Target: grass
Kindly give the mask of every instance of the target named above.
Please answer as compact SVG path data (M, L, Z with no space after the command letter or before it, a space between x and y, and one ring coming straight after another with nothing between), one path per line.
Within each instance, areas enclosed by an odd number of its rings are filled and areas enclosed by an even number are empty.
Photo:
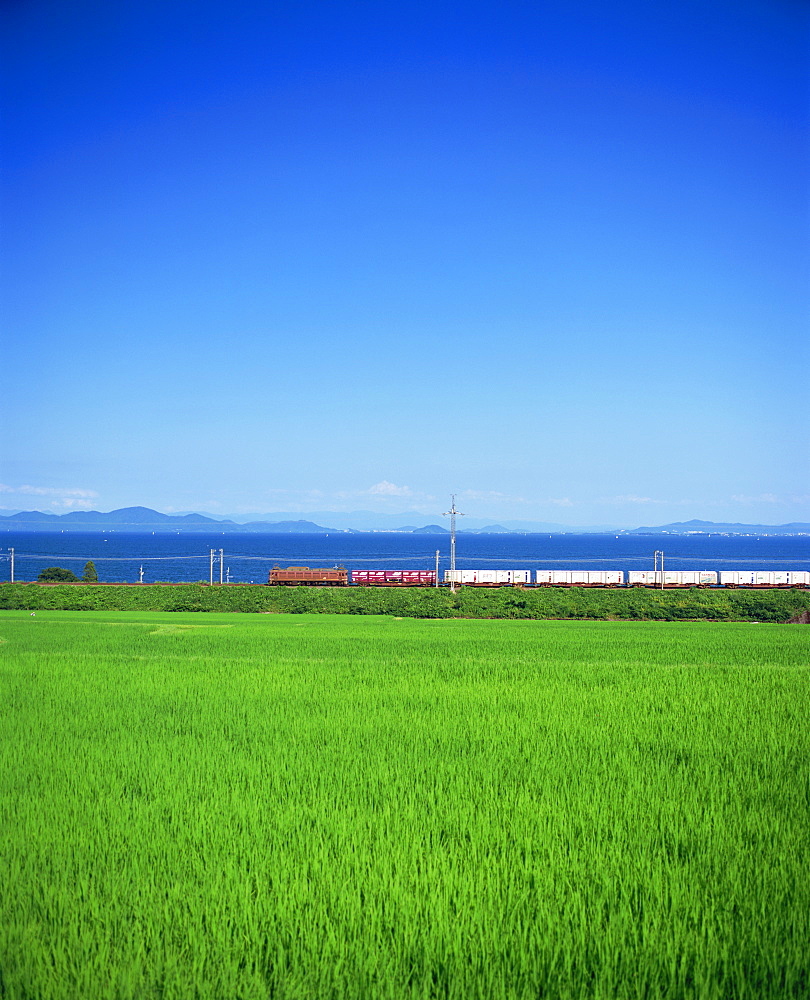
M418 618L482 618L503 619L680 621L703 620L784 623L810 609L810 591L798 589L733 590L692 588L664 591L642 588L606 589L544 587L530 589L461 587L455 594L447 588L320 587L171 585L49 585L0 583L0 610L134 611L139 612L249 612L384 615Z
M421 620L327 615L0 612L0 828L4 829L0 883L0 996L4 998L127 1000L302 998L722 998L803 997L808 995L810 770L808 632L804 628L740 624Z

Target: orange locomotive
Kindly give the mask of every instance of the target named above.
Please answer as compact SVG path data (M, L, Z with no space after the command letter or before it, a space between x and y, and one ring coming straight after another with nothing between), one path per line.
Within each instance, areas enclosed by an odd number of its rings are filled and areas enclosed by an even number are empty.
M282 568L276 565L271 570L268 577L268 583L272 585L278 584L292 586L344 586L348 584L348 573L345 567L321 568L313 568L298 566L293 566Z

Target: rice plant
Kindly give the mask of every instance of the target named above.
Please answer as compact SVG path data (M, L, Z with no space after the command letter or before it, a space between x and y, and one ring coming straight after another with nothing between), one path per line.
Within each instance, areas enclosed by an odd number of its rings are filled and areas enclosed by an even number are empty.
M802 627L726 624L424 620L296 614L258 616L41 611L0 613L0 977L2 998L130 1000L302 998L718 998L805 997L808 993L810 768L808 634Z

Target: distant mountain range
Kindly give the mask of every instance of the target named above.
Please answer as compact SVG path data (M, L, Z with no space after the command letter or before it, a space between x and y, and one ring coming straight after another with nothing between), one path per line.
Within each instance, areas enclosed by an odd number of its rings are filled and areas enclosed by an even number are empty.
M297 533L330 531L311 522L304 520L279 522L271 524L264 522L253 522L247 525L240 525L228 520L218 520L211 517L195 513L176 515L165 514L145 507L136 506L118 509L109 512L87 511L74 511L61 515L50 514L37 511L27 511L0 518L0 525L20 531L31 530L37 531L53 529L64 530L92 530L97 528L135 531L149 529L155 531L197 531L215 529L219 530L293 532Z
M781 525L770 525L716 522L695 519L685 522L676 522L664 525L651 527L642 527L625 530L624 534L735 534L758 535L787 535L810 534L810 523L794 522Z
M305 519L285 520L252 520L245 523L237 523L229 519L219 519L197 513L165 514L146 507L136 506L107 512L91 511L73 511L60 515L34 511L23 511L7 516L0 516L0 528L17 531L36 531L59 530L83 531L102 530L172 532L182 531L186 532L293 533L354 533L361 529L338 527L326 527ZM447 533L448 529L439 525L431 524L420 528L411 526L394 529L410 533Z
M434 523L419 527L401 524L402 515L370 515L369 522L384 517L393 521L391 526L350 527L345 523L350 517L357 525L361 511L350 515L326 512L311 516L323 516L336 524L330 527L292 516L266 515L260 519L239 522L195 513L165 514L140 505L106 512L90 511L73 511L60 515L34 511L23 511L0 517L0 530L11 531L86 531L101 530L166 532L171 531L218 533L353 533L365 530L428 534L448 534L448 528ZM554 533L690 534L810 535L810 523L796 522L780 525L772 525L710 522L696 519L690 521L627 529L608 527L575 527L544 522L509 522L509 526L483 523L481 527L466 526L460 530L466 533Z
M365 510L347 512L325 511L320 510L307 512L307 518L315 523L332 525L336 529L344 529L364 531L406 531L423 530L417 527L425 517L435 518L439 513L428 515L413 510L391 514ZM572 526L559 523L517 520L504 520L493 526L492 520L471 515L458 517L458 531L471 532L492 531L496 533L514 532L527 533L570 533L615 532L620 527L614 524L583 526ZM215 520L227 520L243 524L259 521L272 522L301 518L301 512L287 512L230 514L214 517ZM446 531L449 523L444 521Z

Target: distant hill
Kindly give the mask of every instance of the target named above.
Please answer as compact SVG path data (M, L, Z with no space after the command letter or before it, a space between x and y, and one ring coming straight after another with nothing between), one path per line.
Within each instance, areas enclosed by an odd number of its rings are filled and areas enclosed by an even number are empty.
M467 529L462 529L464 533L486 534L489 533L512 533L512 529L507 528L501 525L496 524L490 525L481 528Z
M214 519L195 513L191 513L180 515L169 515L141 506L135 506L115 510L105 513L94 511L73 511L59 516L59 520L64 523L90 524L101 523L108 525L122 524L131 525L145 525L166 524L175 525L202 524L206 525L216 523Z
M738 534L761 535L787 535L810 534L810 523L796 522L780 525L747 524L739 523L716 522L694 519L689 521L672 523L653 527L649 526L626 530L624 534Z
M297 520L295 521L267 522L251 522L241 525L233 525L233 529L244 532L255 533L259 532L268 533L344 533L346 529L337 529L321 526L306 520Z
M431 512L408 510L395 513L384 513L366 510L342 511L314 510L305 512L277 511L270 513L233 513L225 515L230 520L238 524L291 521L301 518L306 513L309 519L319 524L327 524L333 526L330 530L346 529L363 532L382 531L406 531L413 532L424 518L439 516L439 511ZM540 521L521 521L504 520L498 522L497 528L517 533L565 533L570 534L616 532L627 525L574 525ZM490 518L478 517L470 513L458 522L459 531L488 530L493 524ZM446 528L450 522L443 522Z
M142 506L132 506L107 512L91 511L73 511L60 515L38 511L21 511L0 517L0 531L92 531L96 530L129 532L150 531L172 531L217 533L351 533L377 530L442 535L450 534L447 527L433 523L418 527L403 523L404 517L386 525L374 524L374 515L370 515L364 527L348 524L349 520L359 521L359 515L343 516L337 513L322 515L332 527L290 515L238 522L197 513L167 514ZM579 534L609 531L626 534L711 534L782 535L810 535L810 523L801 522L773 525L714 522L696 519L656 526L646 526L630 529L609 529L604 526L569 526L540 522L512 522L491 524L481 518L479 528L472 517L464 521L459 533L526 533L530 532Z
M95 528L115 528L121 530L142 530L146 528L154 530L202 529L223 524L201 514L169 515L141 506L135 506L106 512L92 511L73 511L60 515L34 511L25 511L6 517L0 517L0 526L17 530L91 530Z
M89 511L74 511L61 515L50 514L39 511L26 511L7 516L0 517L0 528L19 531L37 531L58 530L91 531L95 529L127 531L209 531L213 529L219 532L320 533L344 530L326 528L307 520L271 522L251 522L245 525L216 519L195 513L179 515L169 515L141 506L117 509L109 512Z

